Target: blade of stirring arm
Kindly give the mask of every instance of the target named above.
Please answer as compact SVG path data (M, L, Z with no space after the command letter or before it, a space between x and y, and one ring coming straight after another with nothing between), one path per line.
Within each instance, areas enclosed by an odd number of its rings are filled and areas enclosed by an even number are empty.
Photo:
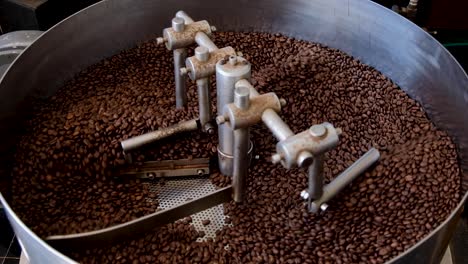
M197 199L189 201L175 207L165 210L156 212L125 223L98 230L88 232L66 235L57 235L46 237L46 242L57 249L65 251L71 251L82 248L90 248L96 246L101 246L115 242L123 241L136 235L150 232L155 228L175 221L179 219L204 210L219 204L232 200L232 186L228 186Z

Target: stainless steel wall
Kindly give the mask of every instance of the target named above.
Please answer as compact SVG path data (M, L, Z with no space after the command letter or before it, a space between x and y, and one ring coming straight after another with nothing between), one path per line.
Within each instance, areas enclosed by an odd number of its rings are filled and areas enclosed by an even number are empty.
M24 100L27 96L50 96L65 81L84 68L123 49L133 46L138 42L156 37L179 9L185 10L195 18L204 18L223 30L279 32L293 37L321 43L344 51L379 70L396 82L411 96L421 103L437 126L448 131L457 143L464 177L464 191L468 191L468 115L464 114L468 101L468 77L451 55L429 35L415 25L389 10L367 0L226 0L222 1L212 0L107 0L90 7L71 17L48 31L20 56L0 83L0 172L4 178L8 174L10 153L13 149L21 114L27 107ZM461 203L447 221L425 239L393 261L400 263L437 263L442 255L453 227L462 208ZM15 229L31 257L36 255L44 257L48 249L29 233L9 209L9 217L15 224ZM51 253L50 257L57 257L56 251Z

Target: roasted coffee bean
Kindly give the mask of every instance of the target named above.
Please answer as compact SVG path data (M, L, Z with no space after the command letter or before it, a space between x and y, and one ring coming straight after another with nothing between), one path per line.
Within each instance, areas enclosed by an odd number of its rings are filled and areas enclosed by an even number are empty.
M202 219L202 224L205 226L210 224L211 222L211 220L207 219L203 220Z
M287 170L271 163L270 158L275 149L276 140L262 123L251 128L251 135L257 157L249 170L246 201L239 204L232 202L224 204L225 226L217 231L214 239L206 238L205 232L195 230L190 217L162 227L131 240L74 253L72 257L83 263L356 263L382 263L393 258L422 239L445 219L460 201L461 181L455 146L446 133L437 129L429 120L420 105L379 72L340 51L276 34L227 32L214 34L214 42L220 47L229 45L242 52L252 64L252 81L260 93L273 92L287 101L280 114L294 132L300 132L315 124L327 121L343 130L339 145L326 155L324 171L325 183L330 182L371 147L381 150L381 160L330 202L327 211L317 214L309 213L299 195L307 186L307 172L300 169ZM182 110L175 110L172 53L150 41L111 57L86 69L63 86L53 97L33 103L33 110L17 149L14 169L13 207L23 220L40 236L83 232L115 225L159 210L157 194L150 192L146 183L133 179L115 179L115 171L126 163L118 141L198 116L196 87L192 81L188 86L188 106ZM191 132L163 140L131 155L136 164L150 160L193 158L216 156L217 136ZM231 185L231 179L222 175L214 167L210 178L217 187ZM212 109L216 113L216 90L211 89Z

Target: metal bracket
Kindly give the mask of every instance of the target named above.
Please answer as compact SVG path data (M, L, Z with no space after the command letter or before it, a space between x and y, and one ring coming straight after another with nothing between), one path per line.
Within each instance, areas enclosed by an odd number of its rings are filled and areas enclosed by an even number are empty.
M209 158L200 158L198 159L167 160L161 161L152 161L143 163L141 166L131 166L127 168L120 170L119 175L132 175L140 178L153 180L154 179L166 177L171 177L169 178L178 177L188 176L199 175L197 176L209 175L210 171L209 166Z

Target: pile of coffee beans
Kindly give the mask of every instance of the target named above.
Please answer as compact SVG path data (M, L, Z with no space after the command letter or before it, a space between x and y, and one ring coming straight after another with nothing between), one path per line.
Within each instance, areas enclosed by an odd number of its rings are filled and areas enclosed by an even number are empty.
M152 232L121 243L74 252L71 256L84 263L384 263L416 243L444 221L460 200L461 181L455 146L449 137L430 122L419 104L410 98L385 76L342 52L319 45L272 34L227 32L215 34L214 41L219 47L231 45L253 64L253 82L260 93L273 92L288 102L280 114L295 133L300 132L315 124L327 121L343 130L338 147L326 154L324 173L327 183L372 147L379 149L382 155L380 162L358 178L332 201L327 211L317 214L308 213L299 193L307 187L307 173L299 169L287 170L270 162L277 141L261 123L250 130L257 157L250 168L246 201L239 204L231 202L224 205L227 226L217 232L216 238L197 243L204 234L195 230L189 218L156 229ZM114 179L115 171L126 163L118 144L120 140L198 117L196 87L191 83L188 88L188 107L183 110L175 110L172 53L150 41L116 55L88 68L66 84L51 99L35 104L35 111L27 123L26 132L18 147L14 172L13 205L16 212L38 235L66 234L94 230L124 222L157 210L157 196L151 193L136 179ZM217 136L194 132L164 140L134 154L134 161L211 157L216 156ZM227 186L231 181L214 169L210 177L216 186ZM212 89L211 98L216 99L216 90ZM212 108L216 112L216 103L213 99Z

